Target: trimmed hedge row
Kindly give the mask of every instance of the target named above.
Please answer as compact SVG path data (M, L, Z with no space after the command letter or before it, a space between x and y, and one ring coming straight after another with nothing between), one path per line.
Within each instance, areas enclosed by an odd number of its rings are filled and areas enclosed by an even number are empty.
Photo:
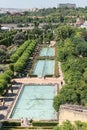
M28 47L26 49L21 56L14 65L14 71L17 72L22 72L24 70L22 69L26 69L25 68L32 53L37 43L35 40L32 40Z
M59 123L57 122L44 122L40 121L42 122L38 121L33 121L32 124L34 126L55 126Z
M21 126L21 123L20 122L10 121L6 121L2 122L3 127L10 126Z
M30 40L26 41L17 49L17 50L10 58L11 62L15 63L23 53L29 45L31 42Z

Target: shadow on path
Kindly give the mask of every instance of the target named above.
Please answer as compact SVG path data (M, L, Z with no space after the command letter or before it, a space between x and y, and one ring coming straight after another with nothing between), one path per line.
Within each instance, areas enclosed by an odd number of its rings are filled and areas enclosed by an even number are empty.
M4 96L6 97L10 98L8 97L13 97L17 95L16 93L8 93Z
M9 98L11 97L7 98L4 98L5 102L10 102L14 100L14 98Z
M9 107L6 106L0 106L0 110L5 110Z
M3 114L0 114L0 120L3 120L5 118Z

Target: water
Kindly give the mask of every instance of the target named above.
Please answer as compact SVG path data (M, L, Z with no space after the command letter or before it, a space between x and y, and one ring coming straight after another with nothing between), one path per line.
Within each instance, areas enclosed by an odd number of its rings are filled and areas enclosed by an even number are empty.
M38 77L42 77L46 75L54 75L54 69L55 61L53 60L38 60L35 65L33 70L33 74L37 75Z
M42 50L40 52L40 56L54 56L55 54L55 48L42 48Z
M41 50L39 55L41 56L45 56L45 60L38 60L35 65L33 70L33 74L39 76L37 77L42 77L46 75L54 75L54 64L55 64L54 60L49 60L48 61L47 56L54 56L55 54L55 48L50 48L44 47L46 48L42 48L42 50Z
M35 120L51 120L56 119L55 111L52 105L53 103L53 98L56 92L55 93L56 87L57 86L51 85L30 85L28 86L24 86L17 102L13 111L11 115L11 118L16 119L21 119L22 117L25 118L27 117L28 119L33 118Z

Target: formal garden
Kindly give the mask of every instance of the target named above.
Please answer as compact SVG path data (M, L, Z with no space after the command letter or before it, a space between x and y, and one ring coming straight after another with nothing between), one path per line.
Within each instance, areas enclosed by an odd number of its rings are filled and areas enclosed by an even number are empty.
M20 30L2 31L0 26L0 95L3 96L5 95L9 86L12 82L11 82L14 77L22 77L31 76L32 78L32 70L37 60L43 60L46 58L43 56L38 56L38 52L40 52L41 48L44 47L48 47L50 43L51 39L56 41L55 52L55 56L49 57L48 55L47 60L51 59L51 60L55 59L55 77L59 77L58 68L58 61L61 62L62 72L63 70L64 76L65 84L61 89L58 94L54 97L53 102L53 106L56 112L58 112L60 107L60 105L68 103L68 104L72 104L81 105L87 107L87 30L85 29L80 28L71 26L69 26L72 21L73 25L75 23L78 16L82 17L84 15L85 19L87 19L87 8L79 8L75 10L73 9L63 9L65 10L59 9L54 8L52 9L43 9L37 12L38 13L32 12L25 12L24 16L17 16L13 18L9 13L7 18L5 15L1 15L0 22L0 24L5 23L26 24L24 25L28 26L28 23L33 23L34 28L35 29L22 31L20 28ZM58 125L52 122L50 124L48 129L61 130L86 130L87 128L87 124L79 121L77 121L73 126L68 120L61 125ZM17 124L13 123L11 127L7 128L7 124L9 126L11 125L7 122L5 122L2 129L10 130L14 126L16 129L15 125L19 126L21 124L17 122ZM40 23L43 23L43 27L39 28ZM34 19L31 17L35 15L37 16ZM43 18L38 18L39 15L43 16L41 17ZM39 123L35 123L41 126L40 121ZM45 125L43 122L44 126L48 126L49 123ZM47 77L52 76L54 75L48 75L49 76ZM55 128L53 125L57 125ZM36 76L38 75L33 75L34 76L38 77ZM50 128L51 126L52 124L52 128Z

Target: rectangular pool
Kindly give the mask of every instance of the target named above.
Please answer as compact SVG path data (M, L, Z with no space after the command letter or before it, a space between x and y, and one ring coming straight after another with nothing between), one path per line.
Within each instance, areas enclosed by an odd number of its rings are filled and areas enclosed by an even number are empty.
M54 56L55 54L55 48L51 47L53 48L50 47L50 48L45 47L41 49L43 50L40 51L40 56Z
M36 62L33 70L33 74L39 76L37 77L42 77L46 75L54 75L54 70L55 66L53 65L55 65L55 61L53 60L37 60L37 62Z
M23 87L23 88L15 106L11 115L10 118L15 119L21 119L22 117L25 118L27 117L28 119L32 118L34 120L53 120L57 119L57 117L55 113L55 111L53 107L53 97L55 96L56 90L56 86L54 85L26 85L24 86Z

